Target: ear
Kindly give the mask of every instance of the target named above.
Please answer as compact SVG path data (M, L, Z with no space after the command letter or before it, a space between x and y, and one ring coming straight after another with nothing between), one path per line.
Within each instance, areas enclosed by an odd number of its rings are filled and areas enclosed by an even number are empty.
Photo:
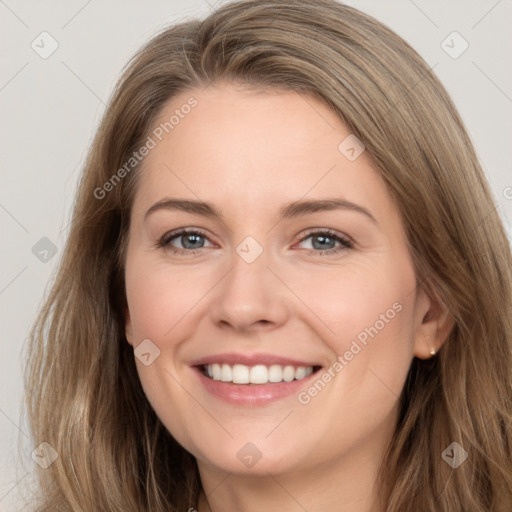
M417 307L416 327L414 347L414 355L421 359L427 359L432 357L437 353L448 337L455 323L454 319L447 309L438 295L431 296L421 287L418 294Z
M128 307L126 307L125 312L125 335L128 343L133 346L133 333L130 314Z

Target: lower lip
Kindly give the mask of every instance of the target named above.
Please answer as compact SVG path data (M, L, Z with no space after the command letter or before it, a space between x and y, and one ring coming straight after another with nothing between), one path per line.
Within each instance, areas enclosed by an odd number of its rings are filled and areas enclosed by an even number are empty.
M314 372L305 378L288 382L261 384L234 384L211 379L205 376L200 368L194 367L193 369L199 377L202 384L210 394L221 399L227 403L235 405L258 406L267 404L300 392L305 386L318 372Z

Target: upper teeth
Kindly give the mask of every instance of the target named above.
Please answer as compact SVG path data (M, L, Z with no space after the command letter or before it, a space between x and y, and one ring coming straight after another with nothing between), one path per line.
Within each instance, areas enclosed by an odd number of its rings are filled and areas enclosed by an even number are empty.
M255 384L277 383L282 381L289 382L301 379L309 375L313 372L313 367L300 366L296 367L289 365L284 366L278 365L272 365L268 366L262 365L256 365L251 367L240 364L228 365L230 364L219 364L215 363L206 366L207 375L214 380L219 380L225 382L232 382L236 384L246 384L250 383Z

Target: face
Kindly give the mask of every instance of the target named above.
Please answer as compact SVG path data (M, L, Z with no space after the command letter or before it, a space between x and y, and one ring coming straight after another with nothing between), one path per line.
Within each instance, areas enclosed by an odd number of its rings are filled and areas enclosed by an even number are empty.
M167 429L203 465L235 473L274 473L307 470L353 456L378 457L394 428L399 397L413 356L426 357L437 334L430 300L418 287L399 212L367 152L361 152L345 125L326 105L311 97L292 92L257 92L225 83L176 95L155 124L156 129L178 110L183 114L147 154L133 203L125 270L127 300L126 337L135 350L138 373L148 400ZM197 103L193 109L183 108L193 97Z

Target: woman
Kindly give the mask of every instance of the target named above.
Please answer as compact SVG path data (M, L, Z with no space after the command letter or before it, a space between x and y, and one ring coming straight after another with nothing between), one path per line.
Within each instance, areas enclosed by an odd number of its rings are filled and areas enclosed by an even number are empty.
M354 9L329 0L307 2L251 0L224 5L202 22L192 20L164 30L136 55L121 78L91 148L80 185L70 235L54 287L32 333L27 374L28 404L35 442L45 442L59 455L41 474L41 510L232 511L278 510L397 511L509 511L512 503L511 252L487 184L461 120L445 90L416 52L382 24Z

